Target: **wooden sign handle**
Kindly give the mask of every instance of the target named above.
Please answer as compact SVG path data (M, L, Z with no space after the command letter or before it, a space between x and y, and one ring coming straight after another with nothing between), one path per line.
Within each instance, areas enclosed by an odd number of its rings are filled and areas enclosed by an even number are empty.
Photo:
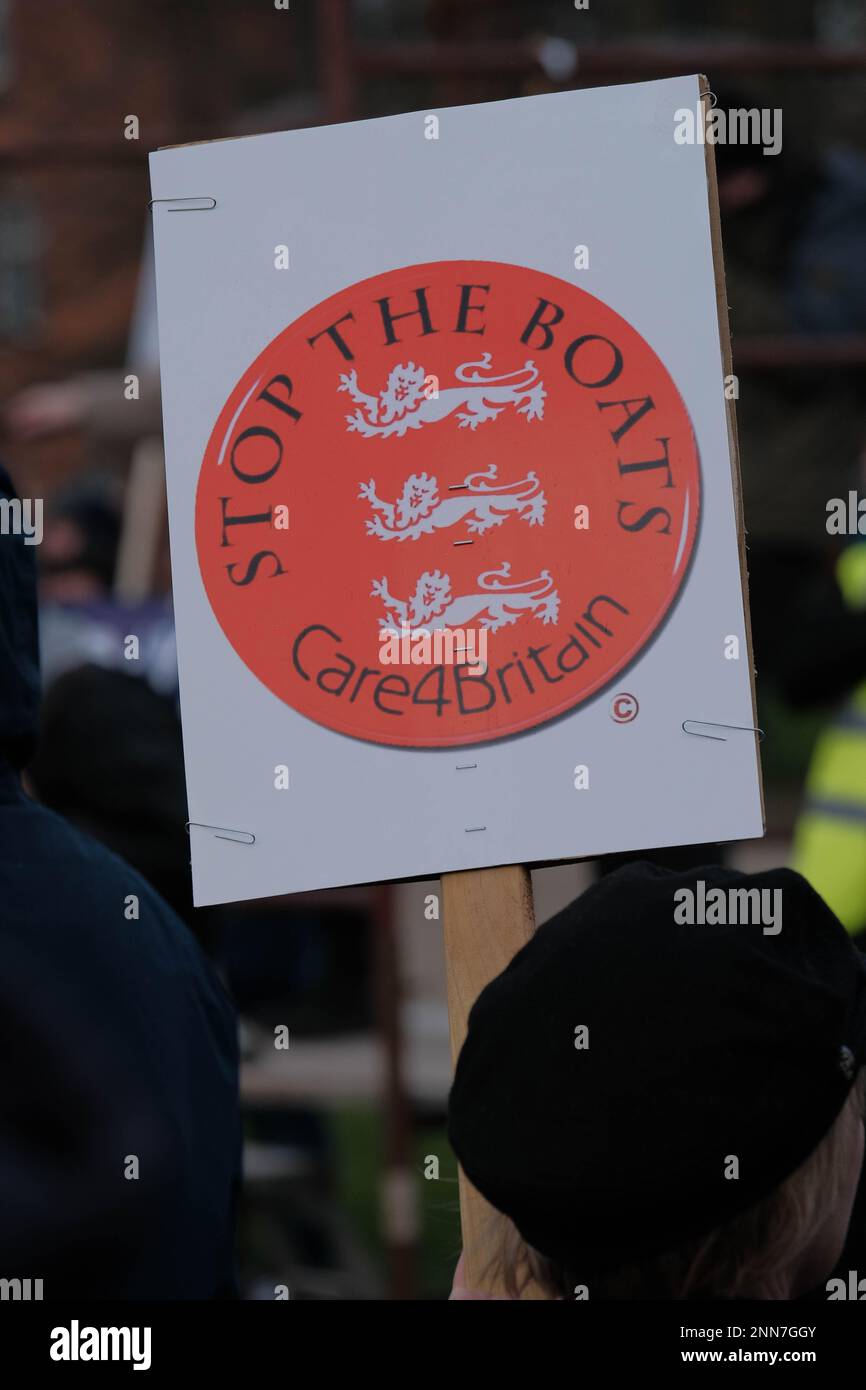
M452 1061L454 1065L466 1035L468 1013L484 986L503 970L536 930L530 875L525 867L511 865L442 875L443 921ZM459 1184L466 1285L469 1289L498 1292L486 1274L490 1258L488 1230L493 1211L460 1170Z

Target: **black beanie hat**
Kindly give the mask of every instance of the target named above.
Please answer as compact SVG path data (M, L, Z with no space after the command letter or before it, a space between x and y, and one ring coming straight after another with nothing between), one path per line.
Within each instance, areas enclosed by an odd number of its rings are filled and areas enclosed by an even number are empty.
M747 875L712 866L677 874L638 862L607 877L545 925L480 996L472 1010L449 1101L449 1138L465 1173L486 1199L511 1219L527 1243L578 1277L589 1277L669 1251L716 1228L768 1195L803 1163L829 1131L866 1056L866 967L832 911L801 876L786 869ZM691 891L698 908L714 890L763 890L781 901L781 928L674 920L686 916L684 889Z

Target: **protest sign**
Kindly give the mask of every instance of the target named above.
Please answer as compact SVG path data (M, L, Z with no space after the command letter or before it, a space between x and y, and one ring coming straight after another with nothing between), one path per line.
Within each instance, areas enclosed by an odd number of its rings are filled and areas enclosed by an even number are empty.
M195 899L202 904L315 888L761 835L763 822L741 548L729 368L723 363L706 146L675 141L676 113L700 100L697 77L507 101L165 150L151 157L170 526Z

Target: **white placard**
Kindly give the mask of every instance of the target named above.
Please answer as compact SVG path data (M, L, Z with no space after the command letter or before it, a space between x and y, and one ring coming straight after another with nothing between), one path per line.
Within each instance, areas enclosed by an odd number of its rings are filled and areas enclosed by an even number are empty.
M763 821L719 336L704 146L676 143L676 111L699 104L698 78L685 77L169 149L151 156L160 348L174 591L195 901L200 905L308 889L677 844L761 836Z

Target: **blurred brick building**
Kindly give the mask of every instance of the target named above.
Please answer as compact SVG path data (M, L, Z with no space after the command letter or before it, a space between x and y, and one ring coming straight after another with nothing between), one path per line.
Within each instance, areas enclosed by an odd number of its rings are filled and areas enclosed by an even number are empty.
M721 1L707 9L687 0L592 0L581 10L566 0L284 0L208 0L0 0L0 404L25 384L62 379L75 371L122 366L149 198L146 152L160 145L513 96L565 87L637 80L704 68L713 80L745 82L746 93L759 77L762 101L784 107L786 135L801 144L839 137L863 148L864 75L844 63L845 50L866 45L864 0ZM97 463L91 442L66 434L29 442L4 438L0 413L0 450L33 491L50 492L57 480ZM829 46L842 60L810 70L810 46ZM748 61L750 45L782 61ZM125 138L127 117L138 117L139 139Z
M3 400L24 384L62 378L77 370L122 365L149 199L147 152L157 146L231 134L241 112L257 109L261 128L321 120L315 97L313 6L294 4L288 13L257 0L17 0L0 0L0 380ZM66 435L32 444L3 442L3 455L44 489L81 466L87 441ZM125 138L126 117L138 117L139 139Z

